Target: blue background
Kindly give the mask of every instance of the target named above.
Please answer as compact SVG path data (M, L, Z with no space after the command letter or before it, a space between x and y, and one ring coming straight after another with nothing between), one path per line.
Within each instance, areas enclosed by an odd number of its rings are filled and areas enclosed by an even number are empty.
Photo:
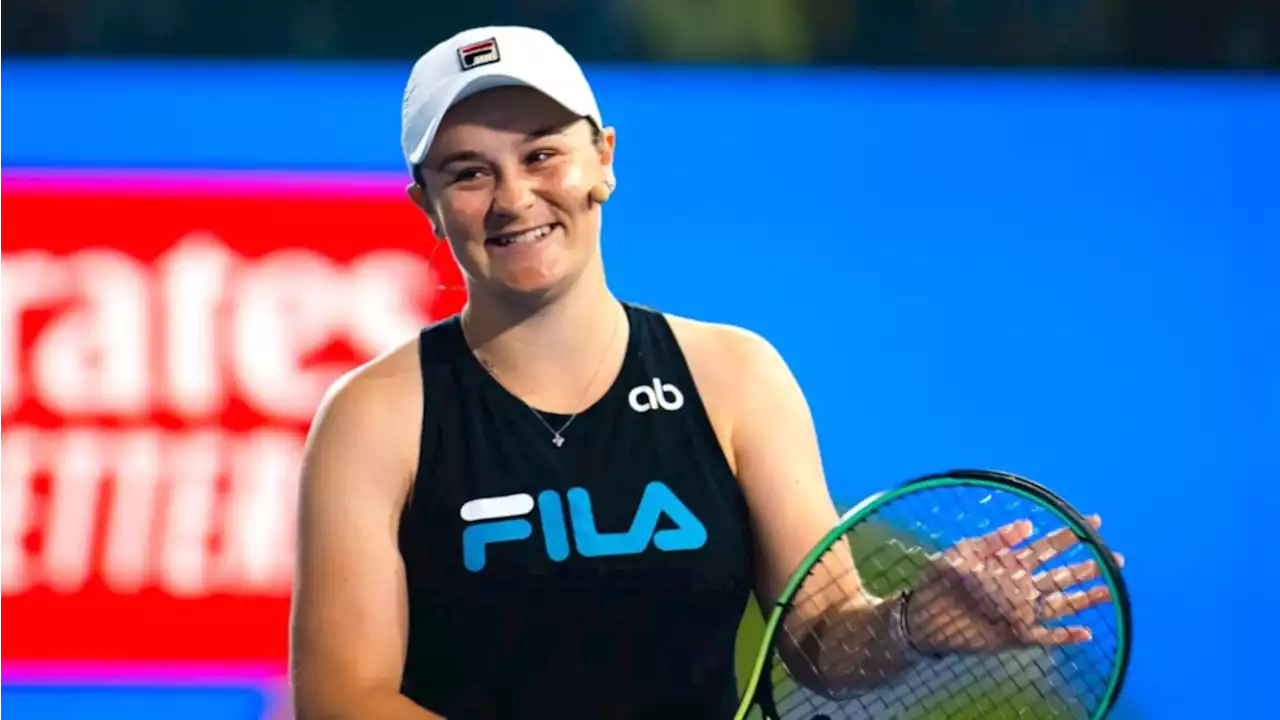
M833 494L846 504L908 477L954 466L996 467L1030 475L1104 518L1103 534L1126 556L1137 625L1131 675L1117 718L1240 716L1266 702L1270 650L1280 645L1270 612L1277 583L1268 575L1270 526L1280 510L1280 124L1280 81L1173 77L942 75L616 68L590 68L607 123L617 126L619 190L607 209L605 241L611 281L619 295L679 314L745 325L770 338L790 361L814 408ZM398 147L400 93L408 66L10 63L3 166L403 172ZM253 717L256 703L231 690L179 692L168 688L128 712L93 701L93 717ZM5 683L13 717L50 717L55 704L89 701L84 695L23 692Z

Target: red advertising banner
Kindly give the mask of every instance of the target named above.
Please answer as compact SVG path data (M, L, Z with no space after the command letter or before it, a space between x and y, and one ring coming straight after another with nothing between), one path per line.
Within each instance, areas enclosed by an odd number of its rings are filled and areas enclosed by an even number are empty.
M457 272L447 251L430 258L436 245L425 219L393 181L247 181L172 179L11 177L3 181L3 511L3 608L10 630L2 655L7 660L284 663L297 473L305 432L324 391L338 375L409 337L424 323L457 311L462 301Z

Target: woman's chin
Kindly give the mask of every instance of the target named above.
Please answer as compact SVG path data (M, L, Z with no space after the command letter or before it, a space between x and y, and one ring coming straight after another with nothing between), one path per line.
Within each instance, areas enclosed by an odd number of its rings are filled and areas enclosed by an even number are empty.
M515 273L503 273L491 279L491 284L503 294L533 300L541 299L551 296L567 282L563 274L558 273L526 271Z

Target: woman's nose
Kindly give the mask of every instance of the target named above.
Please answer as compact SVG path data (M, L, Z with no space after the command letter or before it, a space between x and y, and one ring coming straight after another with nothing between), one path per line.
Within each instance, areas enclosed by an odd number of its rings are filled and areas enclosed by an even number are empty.
M532 206L534 200L533 179L526 176L508 173L500 177L495 188L493 203L493 211L500 214L509 215L518 215Z

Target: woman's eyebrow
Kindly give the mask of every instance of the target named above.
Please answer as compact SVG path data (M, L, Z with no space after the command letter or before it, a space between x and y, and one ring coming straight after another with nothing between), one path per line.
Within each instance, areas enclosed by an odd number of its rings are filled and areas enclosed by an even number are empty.
M463 150L447 155L436 164L436 170L438 171L453 163L463 161L481 161L485 158L476 152L471 150Z
M437 171L453 163L463 161L483 161L484 157L475 151L463 150L448 155L441 159L435 166ZM565 126L549 126L531 131L525 134L526 141L539 139L557 135L563 135L565 131Z

